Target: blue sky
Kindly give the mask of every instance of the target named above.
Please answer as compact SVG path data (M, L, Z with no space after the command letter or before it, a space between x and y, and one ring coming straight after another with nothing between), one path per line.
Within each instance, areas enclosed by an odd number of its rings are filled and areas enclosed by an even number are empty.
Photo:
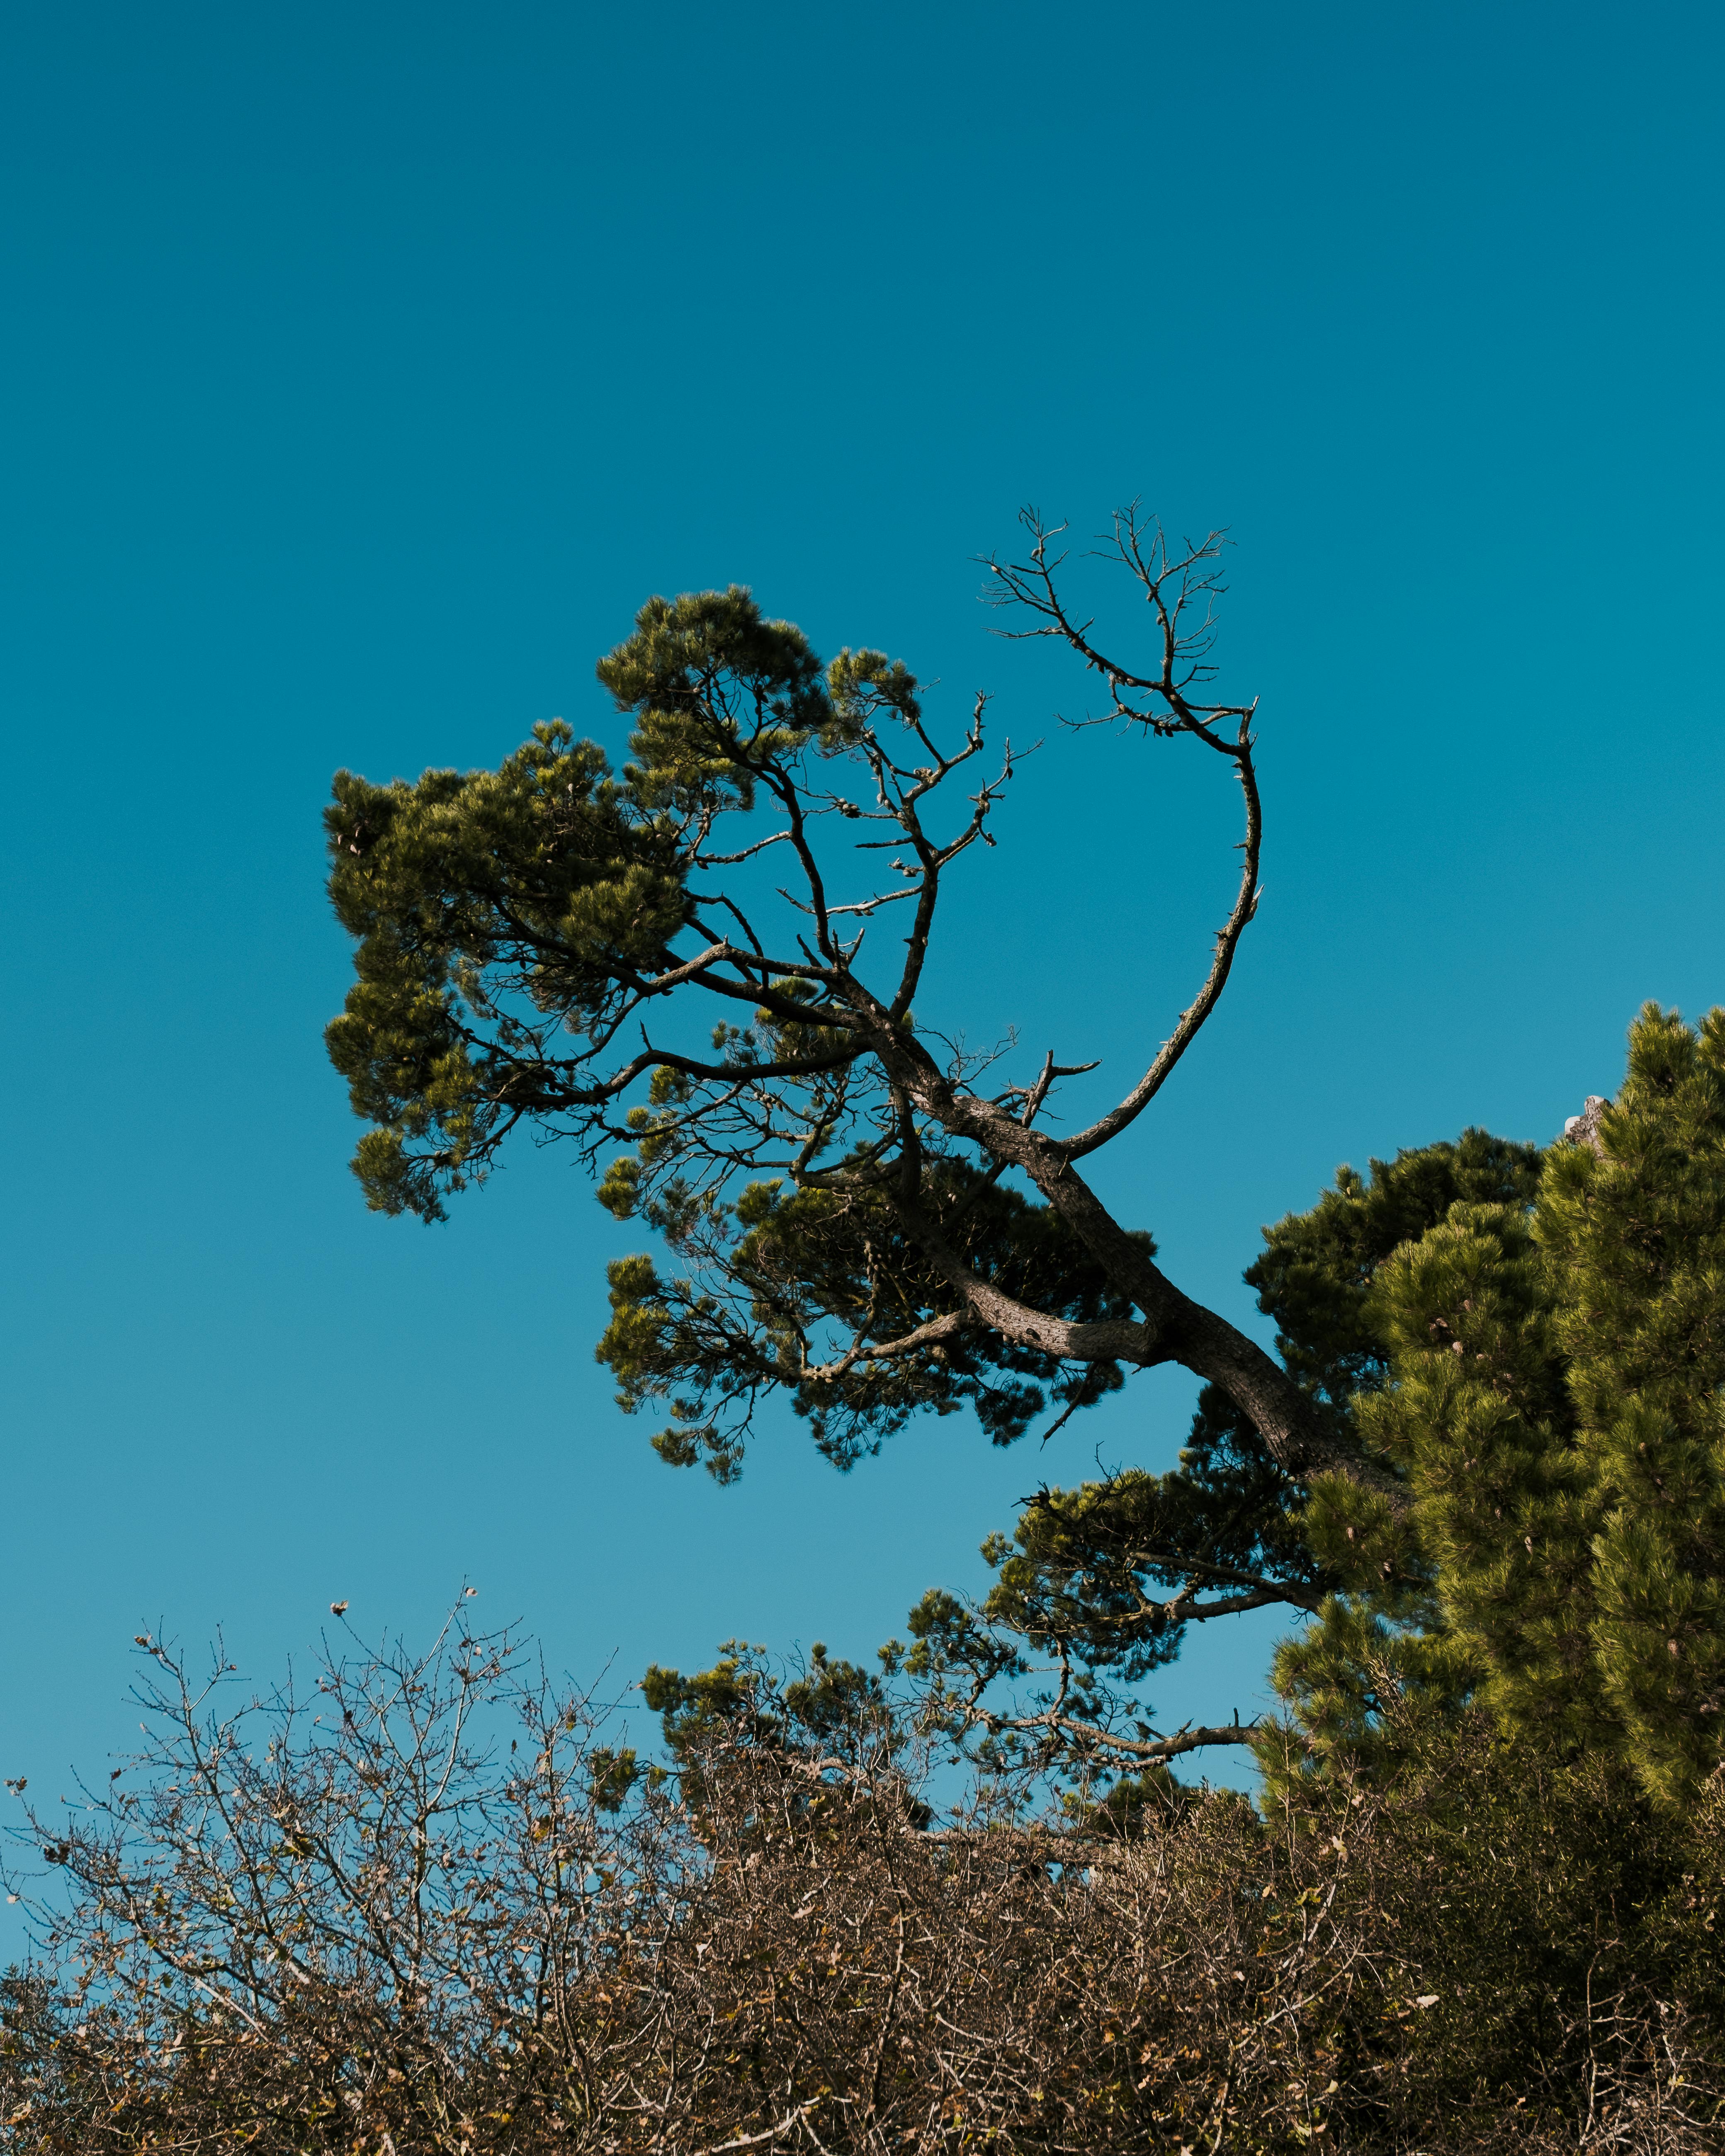
M1645 996L1697 1013L1725 993L1719 925L1720 17L1702 7L900 6L129 8L69 4L9 14L0 70L0 439L8 1172L0 1768L47 1788L126 1742L129 1641L145 1622L197 1641L221 1623L243 1667L268 1676L344 1596L362 1628L426 1629L465 1576L578 1673L705 1661L726 1634L867 1655L927 1585L977 1583L976 1544L1039 1480L1173 1455L1190 1389L1157 1374L1033 1457L947 1422L840 1479L791 1430L770 1433L736 1490L662 1468L592 1362L607 1255L629 1245L565 1159L528 1151L439 1230L368 1216L344 1165L356 1132L319 1041L348 964L321 893L319 814L331 773L493 762L549 715L615 742L591 668L648 593L742 580L826 649L865 640L904 655L955 720L982 685L1015 739L1037 738L1082 692L1045 653L992 640L973 557L1010 542L1021 501L1091 529L1126 496L1235 539L1221 654L1230 690L1261 696L1267 893L1221 1015L1099 1180L1187 1288L1257 1322L1240 1279L1263 1222L1310 1201L1337 1165L1480 1123L1538 1140L1618 1075L1625 1025ZM957 900L935 990L947 1022L1130 1071L1188 998L1228 889L1230 803L1168 752L1052 739ZM1156 1695L1173 1715L1255 1705L1264 1632L1202 1643Z

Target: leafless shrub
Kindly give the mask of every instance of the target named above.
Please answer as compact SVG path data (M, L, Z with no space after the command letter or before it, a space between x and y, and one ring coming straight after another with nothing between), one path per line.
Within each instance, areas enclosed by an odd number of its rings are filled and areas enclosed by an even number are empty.
M670 1924L692 1851L669 1804L653 1794L611 1813L590 1704L556 1693L508 1635L475 1635L456 1614L428 1653L332 1654L311 1686L225 1709L222 1656L201 1684L166 1645L143 1640L156 1670L137 1692L150 1733L146 1748L60 1827L33 1813L28 1835L68 1891L33 1903L44 1957L13 2003L24 2027L54 2027L51 2056L18 2037L8 2112L21 2146L199 2148L235 2145L449 2150L477 2145L519 2109L596 2117L611 2100L612 2048L570 2015Z

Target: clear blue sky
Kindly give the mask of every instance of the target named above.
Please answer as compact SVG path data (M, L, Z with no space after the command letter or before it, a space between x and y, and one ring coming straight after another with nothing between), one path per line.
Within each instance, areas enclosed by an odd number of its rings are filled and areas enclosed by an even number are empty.
M726 1634L867 1655L927 1584L977 1582L976 1543L1040 1477L1173 1457L1188 1392L1158 1376L1033 1456L944 1423L842 1480L781 1430L732 1491L661 1467L590 1359L615 1229L566 1160L529 1151L439 1230L367 1215L345 1165L356 1131L319 1042L348 965L321 894L319 814L331 772L492 762L548 715L615 739L591 669L646 593L742 580L828 649L865 639L903 654L957 713L983 684L1015 737L1035 737L1073 687L1036 653L991 641L972 556L1010 540L1021 501L1091 526L1127 495L1237 540L1223 649L1230 688L1262 696L1268 891L1221 1018L1101 1179L1188 1288L1258 1322L1239 1277L1263 1222L1310 1201L1337 1163L1484 1123L1538 1140L1618 1075L1624 1026L1648 995L1697 1012L1725 992L1719 915L1720 20L1703 6L744 6L66 5L10 11L0 44L0 430L8 1128L0 1768L49 1790L126 1739L129 1640L144 1621L195 1641L225 1623L237 1661L268 1676L344 1596L363 1628L427 1625L465 1575L577 1671L704 1661ZM1187 997L1228 883L1229 805L1153 749L1052 747L961 898L938 993L951 1023L1132 1069ZM1257 1702L1265 1635L1195 1651L1158 1695L1175 1714Z

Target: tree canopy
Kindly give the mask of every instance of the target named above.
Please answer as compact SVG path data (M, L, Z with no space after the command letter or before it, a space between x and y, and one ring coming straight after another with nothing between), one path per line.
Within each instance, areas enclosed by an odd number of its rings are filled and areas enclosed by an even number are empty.
M1065 1136L1038 1127L1065 1068L1050 1055L1029 1083L992 1086L993 1065L923 1029L915 1011L948 873L979 844L1016 764L1009 744L983 774L985 699L958 740L941 745L908 668L874 649L845 649L824 667L793 624L768 619L743 589L649 601L598 676L634 726L622 773L558 721L546 724L497 770L377 785L342 773L328 817L335 908L357 939L357 983L328 1040L368 1131L355 1160L370 1204L438 1219L448 1196L484 1174L517 1127L569 1137L603 1173L603 1201L657 1231L680 1270L638 1259L613 1269L614 1322L601 1347L629 1408L664 1402L665 1456L732 1475L762 1394L785 1394L841 1462L870 1449L916 1409L973 1405L997 1437L1015 1436L1049 1396L1076 1407L1117 1383L1122 1368L1178 1361L1230 1389L1279 1461L1380 1479L1254 1341L1182 1293L1156 1265L1149 1239L1115 1220L1078 1168L1136 1122L1184 1054L1219 996L1257 899L1261 824L1250 707L1207 700L1218 535L1179 554L1125 513L1110 548L1148 603L1153 651L1137 669L1102 654L1063 603L1049 532L1031 517L1028 559L991 564L993 593L1102 675L1117 721L1214 757L1243 795L1243 867L1207 978L1135 1084L1103 1116ZM877 916L896 913L896 957L879 969L867 938Z

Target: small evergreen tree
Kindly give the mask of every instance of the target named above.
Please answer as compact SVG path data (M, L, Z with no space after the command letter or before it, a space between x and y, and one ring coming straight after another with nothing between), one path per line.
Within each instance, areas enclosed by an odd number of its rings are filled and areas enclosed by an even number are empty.
M1610 1750L1657 1805L1681 1807L1720 1767L1725 1688L1725 1015L1713 1012L1697 1030L1650 1004L1632 1027L1625 1086L1578 1139L1552 1148L1531 1203L1460 1203L1384 1258L1358 1310L1384 1356L1382 1377L1354 1396L1360 1438L1404 1473L1414 1502L1401 1515L1330 1480L1317 1486L1304 1513L1307 1539L1332 1566L1338 1585L1310 1633L1282 1650L1279 1679L1319 1749L1371 1745L1379 1686L1414 1686L1479 1703L1505 1732L1556 1753Z

